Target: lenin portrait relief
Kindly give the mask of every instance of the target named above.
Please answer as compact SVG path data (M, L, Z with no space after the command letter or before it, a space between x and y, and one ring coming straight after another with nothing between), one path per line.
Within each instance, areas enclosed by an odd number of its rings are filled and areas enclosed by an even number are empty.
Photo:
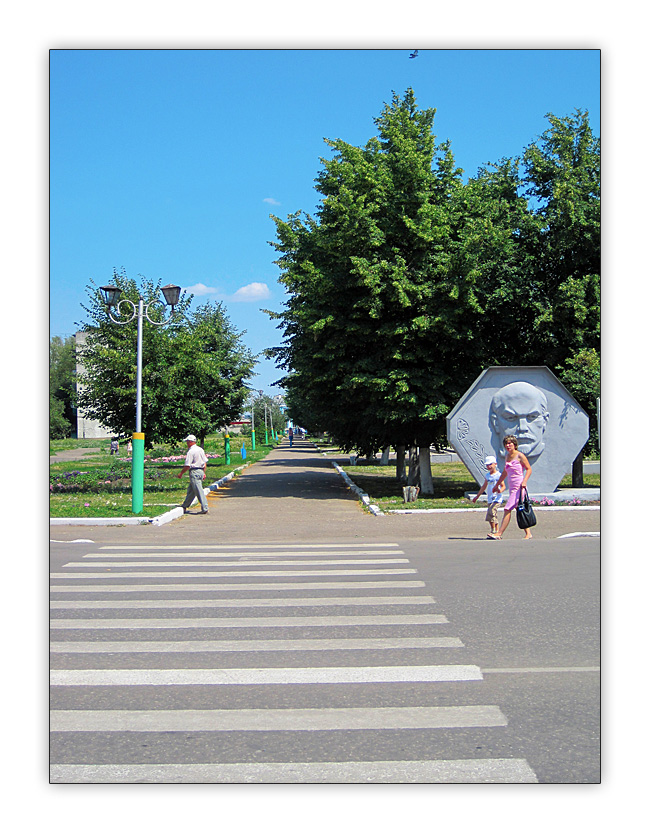
M496 455L499 469L503 470L505 454L503 444L504 436L513 435L517 440L518 448L529 460L533 470L528 485L530 494L553 492L565 475L570 472L574 460L581 451L589 436L589 420L585 411L549 369L543 366L523 367L494 366L484 370L462 397L447 417L447 439L478 484L484 481L486 455Z
M492 448L498 448L502 460L505 455L503 441L505 436L512 435L517 439L519 451L523 453L532 464L545 449L544 434L550 415L547 398L544 392L528 382L518 381L504 386L495 393L490 403L489 422L492 431L496 436Z

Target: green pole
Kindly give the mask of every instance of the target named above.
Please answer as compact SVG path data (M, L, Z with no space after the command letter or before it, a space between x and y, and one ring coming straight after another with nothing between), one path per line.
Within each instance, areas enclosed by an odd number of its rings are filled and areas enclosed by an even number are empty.
M230 438L228 433L226 433L225 438L225 461L227 465L230 465L231 460L230 455Z
M255 432L253 428L252 433L252 451L256 451L256 447Z
M134 432L132 436L132 511L136 515L142 512L143 508L144 478L144 433Z
M265 428L265 445L268 445L268 430L269 429Z

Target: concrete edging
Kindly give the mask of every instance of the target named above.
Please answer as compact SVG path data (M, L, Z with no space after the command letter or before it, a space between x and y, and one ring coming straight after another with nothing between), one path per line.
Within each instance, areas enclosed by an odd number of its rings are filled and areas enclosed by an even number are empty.
M373 515L380 516L386 514L376 505L370 503L370 497L353 482L345 471L334 461L330 460L332 465L342 477L347 486L358 495L360 499ZM325 456L324 452L321 453Z

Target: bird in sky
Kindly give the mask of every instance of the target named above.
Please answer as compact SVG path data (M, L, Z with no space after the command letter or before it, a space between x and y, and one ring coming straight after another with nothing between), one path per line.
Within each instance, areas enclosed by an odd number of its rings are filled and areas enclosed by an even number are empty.
M409 56L410 59L415 58L418 56L418 52L419 50L415 49Z

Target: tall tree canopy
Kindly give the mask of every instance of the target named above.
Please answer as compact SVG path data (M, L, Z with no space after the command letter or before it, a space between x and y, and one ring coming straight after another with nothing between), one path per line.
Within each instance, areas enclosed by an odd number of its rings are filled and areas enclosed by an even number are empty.
M379 133L360 148L339 140L326 140L334 155L324 160L315 185L323 198L314 218L297 211L285 220L275 217L281 277L289 296L283 312L272 313L284 335L283 345L268 351L286 372L284 379L290 416L311 428L328 429L346 447L369 451L388 444L426 446L445 437L445 416L484 367L494 364L546 364L556 370L579 349L598 347L599 225L599 146L590 133L586 112L562 120L550 115L550 129L518 159L506 159L482 169L464 184L448 142L437 143L433 130L435 109L419 110L411 88L401 97L394 95L375 122Z
M412 90L402 99L395 96L376 121L379 134L360 149L339 140L327 142L335 153L317 177L317 188L324 197L316 220L295 214L285 222L275 217L283 281L290 295L286 310L279 316L286 343L275 353L282 367L290 371L284 380L290 405L301 402L305 410L320 414L322 419L344 444L368 450L388 443L429 444L439 430L455 386L447 367L439 359L440 352L455 353L453 345L461 341L464 329L457 302L459 298L473 304L472 288L463 275L452 275L445 262L450 241L449 200L462 183L448 144L437 145L432 131L435 110L418 111Z
M529 146L523 156L527 194L540 203L535 215L540 221L533 280L538 289L536 298L534 328L538 353L554 368L584 349L600 349L600 140L594 137L589 124L588 113L577 109L572 116L560 119L549 113L550 128L542 134L540 141Z
M143 319L142 420L146 443L177 440L191 432L202 439L206 434L235 419L240 414L248 392L244 382L252 376L255 357L241 341L242 336L229 321L221 303L208 303L190 312L191 296L183 294L170 323L159 327ZM84 369L77 401L89 417L97 419L116 433L131 433L135 428L137 322L121 325L110 320L99 289L93 283L88 289L90 304L84 308L90 320L80 326L88 337L80 356ZM160 285L143 278L141 286L124 274L115 272L114 282L135 305L142 295L145 305L159 298ZM151 318L159 321L168 315L160 306L150 308Z
M50 340L50 361L49 382L50 404L50 439L70 437L76 429L76 373L75 340L72 335L64 340L58 336L53 336Z

